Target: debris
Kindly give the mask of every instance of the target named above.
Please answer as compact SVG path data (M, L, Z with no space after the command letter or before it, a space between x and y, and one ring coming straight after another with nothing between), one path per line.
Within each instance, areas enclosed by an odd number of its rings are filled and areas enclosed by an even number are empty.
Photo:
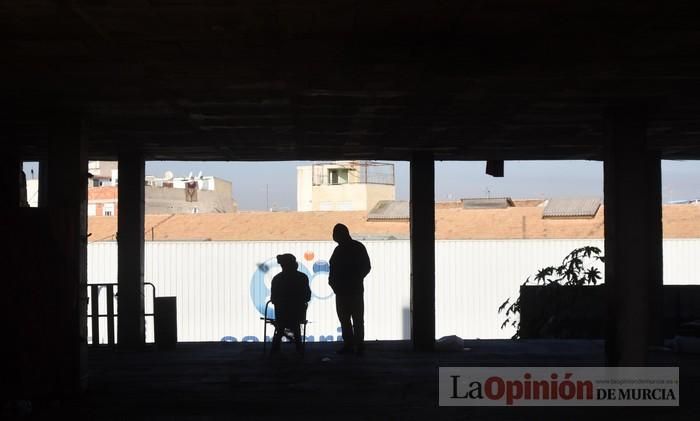
M436 351L462 351L464 348L464 343L463 339L455 335L451 335L449 336L445 336L437 340L435 347Z

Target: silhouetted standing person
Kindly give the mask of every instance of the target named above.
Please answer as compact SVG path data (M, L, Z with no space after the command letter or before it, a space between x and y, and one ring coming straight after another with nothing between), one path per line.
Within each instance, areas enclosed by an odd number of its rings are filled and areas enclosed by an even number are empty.
M351 238L348 228L342 224L336 224L333 230L333 240L338 243L330 259L329 284L336 295L336 308L341 327L344 345L337 353L351 353L354 346L358 354L362 354L364 350L364 301L363 297L364 289L363 282L365 277L371 269L370 261L365 246L361 243Z
M274 353L279 352L282 337L286 328L293 332L297 351L302 353L302 347L300 325L305 317L306 305L312 296L307 275L298 271L298 264L294 255L290 254L282 254L277 256L277 261L282 268L282 272L273 277L271 284L271 300L275 307L275 333L273 337L271 351Z

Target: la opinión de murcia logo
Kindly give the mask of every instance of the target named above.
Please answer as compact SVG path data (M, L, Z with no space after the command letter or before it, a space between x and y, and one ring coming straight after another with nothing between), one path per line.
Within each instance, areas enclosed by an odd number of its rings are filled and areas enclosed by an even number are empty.
M484 382L476 381L470 382L466 390L460 390L461 375L452 375L452 399L481 399L500 400L505 398L507 405L512 405L514 401L522 399L531 400L541 400L558 399L569 400L573 399L586 400L593 400L593 383L589 380L584 381L571 379L573 373L565 373L561 382L557 373L551 373L549 380L533 380L531 373L526 372L521 380L507 380L500 376L491 376Z
M473 367L440 367L440 406L625 406L678 406L678 367L635 367L613 368L608 367L548 368L533 368L501 367L495 368Z

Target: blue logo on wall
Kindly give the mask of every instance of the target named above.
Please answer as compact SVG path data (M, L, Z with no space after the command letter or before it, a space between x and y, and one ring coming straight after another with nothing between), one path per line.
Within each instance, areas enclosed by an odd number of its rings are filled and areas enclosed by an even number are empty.
M331 288L328 284L329 264L326 260L318 260L312 265L314 274L310 279L310 284L313 298L324 300L331 298L334 294Z
M275 257L259 264L251 279L250 288L251 297L253 304L260 314L264 316L265 310L265 306L270 297L271 291L269 285L273 277L282 270L277 262ZM308 269L303 263L299 262L299 266L298 270L307 275L311 283L313 297L320 298L313 293L313 282L311 281L315 276L310 273ZM274 318L274 306L271 304L268 309L267 317Z
M253 305L261 316L265 314L265 306L271 295L270 285L272 278L282 270L274 257L262 263L259 263L251 278L250 287L250 294ZM312 250L304 253L303 259L314 269L312 274L303 262L298 261L299 265L298 270L307 275L312 293L312 300L327 300L335 295L328 284L329 262L319 259L314 261L315 254ZM331 335L320 335L316 338L321 342L334 341L341 341L340 327L337 327L337 336ZM244 336L240 341L247 342L256 342L260 340L257 336ZM223 336L221 342L237 342L237 336ZM274 306L269 305L267 317L274 318ZM314 336L308 336L307 341L314 342ZM269 335L266 340L270 340Z
M282 270L274 257L264 262L257 265L257 269L253 274L250 285L250 293L253 304L260 314L264 316L265 306L270 297L271 291L269 287L272 278ZM327 261L319 259L312 264L313 273L310 272L304 263L300 262L298 270L307 275L310 281L310 286L312 293L312 300L316 299L323 300L331 298L334 294L328 283L329 265ZM274 318L274 306L270 305L268 309L268 317ZM310 260L314 257L314 252L306 252L304 256L305 260Z

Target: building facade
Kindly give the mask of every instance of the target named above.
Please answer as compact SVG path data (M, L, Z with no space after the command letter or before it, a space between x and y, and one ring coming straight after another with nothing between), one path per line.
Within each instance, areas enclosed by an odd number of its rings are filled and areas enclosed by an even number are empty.
M297 211L366 211L372 208L379 200L395 200L395 181L393 164L373 161L336 161L316 163L306 166L297 166Z
M118 183L118 161L88 161L88 170L90 175L89 180L89 187L116 186Z
M214 213L235 212L238 208L232 196L232 182L212 176L204 176L200 174L195 177L191 174L186 177L175 177L172 172L166 171L163 177L145 176L145 214ZM91 161L89 168L91 176L88 191L88 216L116 216L118 212L118 170L115 162L97 161Z
M173 177L172 173L167 172L162 179L152 176L146 176L145 197L145 213L150 214L211 213L227 213L237 211L237 206L232 196L232 182L212 176L203 176Z

